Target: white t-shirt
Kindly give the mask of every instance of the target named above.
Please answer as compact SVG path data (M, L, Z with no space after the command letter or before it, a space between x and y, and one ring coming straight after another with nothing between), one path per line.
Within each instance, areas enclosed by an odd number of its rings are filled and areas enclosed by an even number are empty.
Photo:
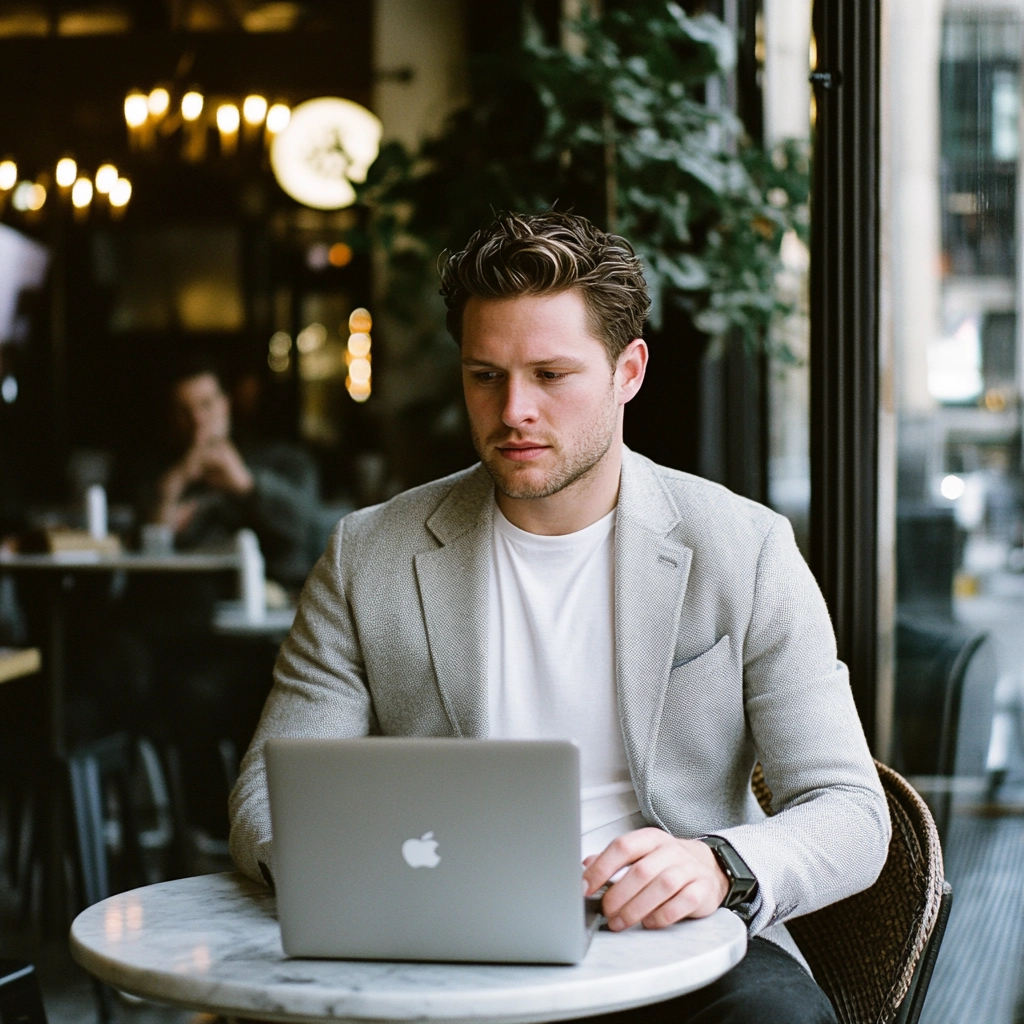
M599 852L616 836L645 825L629 773L616 702L614 607L614 511L585 529L568 535L547 536L528 533L511 524L495 505L490 569L488 671L490 737L574 739L581 751L582 856Z

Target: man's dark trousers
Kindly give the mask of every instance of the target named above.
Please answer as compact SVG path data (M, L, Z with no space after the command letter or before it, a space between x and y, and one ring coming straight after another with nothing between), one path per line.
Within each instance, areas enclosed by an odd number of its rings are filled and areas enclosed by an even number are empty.
M643 1007L590 1019L589 1024L837 1024L835 1013L827 997L803 967L791 955L763 937L749 941L746 955L739 964L711 985L681 997Z

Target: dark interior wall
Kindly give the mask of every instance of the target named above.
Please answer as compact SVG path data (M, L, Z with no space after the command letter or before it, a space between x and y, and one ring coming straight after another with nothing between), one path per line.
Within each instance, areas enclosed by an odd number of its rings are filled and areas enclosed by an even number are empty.
M259 366L271 398L264 425L278 435L297 432L296 382L273 379L266 369L266 343L272 328L267 311L275 281L290 280L298 292L319 287L304 264L301 245L281 242L268 226L276 212L295 212L259 160L212 160L197 167L129 151L121 107L126 91L162 83L201 84L204 92L240 95L254 89L295 102L315 95L336 94L369 104L372 86L371 0L339 0L336 9L345 29L263 35L175 33L157 19L141 19L141 29L125 36L0 40L0 153L17 152L31 174L31 161L48 166L67 148L88 168L108 158L127 170L136 188L123 221L77 225L66 216L59 239L50 221L29 229L63 248L66 303L46 307L63 322L62 355L55 361L53 317L44 316L37 326L27 390L49 389L58 362L66 369L49 402L27 393L24 401L34 445L52 444L52 451L33 468L54 493L65 486L59 463L71 445L146 450L159 441L160 386L168 364L183 345L205 345L219 352L229 371ZM744 493L759 496L746 468L761 458L764 439L757 431L761 419L750 416L750 367L736 366L710 379L703 364L707 341L680 311L671 311L661 331L647 330L653 361L643 390L627 412L626 443L668 466L711 475ZM108 328L112 297L94 275L93 241L96 231L143 232L177 224L231 228L241 240L247 320L239 331L214 336L188 335L180 331L112 333ZM465 6L470 59L490 61L515 42L522 28L523 0ZM745 119L759 115L751 29L741 39L739 94ZM536 0L531 9L552 41L557 40L561 6L558 0ZM372 448L374 424L366 408L351 411L351 427ZM368 292L369 268L350 267L343 285L355 294ZM741 0L742 25L752 24L755 0ZM724 452L722 460L709 462L708 451Z
M330 8L330 22L309 30L267 34L175 32L161 19L136 19L137 30L121 35L68 38L60 36L0 39L0 157L15 156L22 177L50 177L50 198L37 218L0 210L5 221L49 245L56 258L30 341L18 355L20 387L16 416L5 416L4 447L32 454L18 459L19 489L30 501L67 498L66 459L72 448L111 449L126 470L138 454L155 449L160 443L166 373L183 349L203 347L215 355L231 377L255 369L263 382L267 404L259 428L280 437L297 434L296 380L269 373L266 346L273 329L274 287L284 284L295 294L315 288L343 288L364 304L370 292L368 260L312 275L304 259L311 234L297 229L303 211L277 187L259 144L243 145L235 158L220 157L215 129L209 132L207 158L193 165L180 158L180 134L159 135L151 152L130 146L122 111L126 92L165 84L176 98L195 85L207 96L239 98L254 91L291 105L316 96L338 94L369 106L372 93L372 0L339 0ZM145 256L145 240L168 230L191 232L224 231L236 237L243 320L234 330L195 333L175 324L158 329L112 329L114 295L96 267L97 238L137 239ZM86 174L110 160L133 181L133 197L122 218L115 220L96 204L82 223L52 188L52 170L58 156L73 154Z
M371 9L369 0L338 0L338 17L344 24L343 30L255 34L241 33L178 33L154 28L120 35L73 37L33 37L0 39L0 149L17 152L27 165L48 166L66 150L73 150L87 165L126 156L127 142L122 110L125 95L132 89L148 90L159 84L188 88L198 82L206 95L241 95L256 90L294 102L320 95L341 95L368 106L371 98Z
M650 351L648 372L641 390L625 411L625 442L633 449L666 466L694 473L700 473L703 401L702 388L702 361L708 338L697 330L684 312L668 308L663 327L659 332L647 327L644 332Z

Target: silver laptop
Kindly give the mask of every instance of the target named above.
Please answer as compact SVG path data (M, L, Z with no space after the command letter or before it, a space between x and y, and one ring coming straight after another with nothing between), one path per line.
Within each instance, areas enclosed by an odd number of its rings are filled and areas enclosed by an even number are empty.
M290 956L411 960L576 963L582 960L599 921L596 904L583 898L580 840L579 751L571 742L373 738L346 740L276 739L266 744L278 911L284 950Z

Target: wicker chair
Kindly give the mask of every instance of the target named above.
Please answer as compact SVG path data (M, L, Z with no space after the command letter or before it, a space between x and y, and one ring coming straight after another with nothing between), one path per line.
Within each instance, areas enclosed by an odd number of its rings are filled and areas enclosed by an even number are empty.
M876 761L876 766L888 801L893 828L887 860L877 881L869 889L815 912L787 922L787 926L811 967L815 977L833 1004L840 1024L917 1024L952 902L952 888L944 881L942 853L935 824L923 800L898 773ZM756 765L751 786L765 812L772 814L771 794L760 765Z

